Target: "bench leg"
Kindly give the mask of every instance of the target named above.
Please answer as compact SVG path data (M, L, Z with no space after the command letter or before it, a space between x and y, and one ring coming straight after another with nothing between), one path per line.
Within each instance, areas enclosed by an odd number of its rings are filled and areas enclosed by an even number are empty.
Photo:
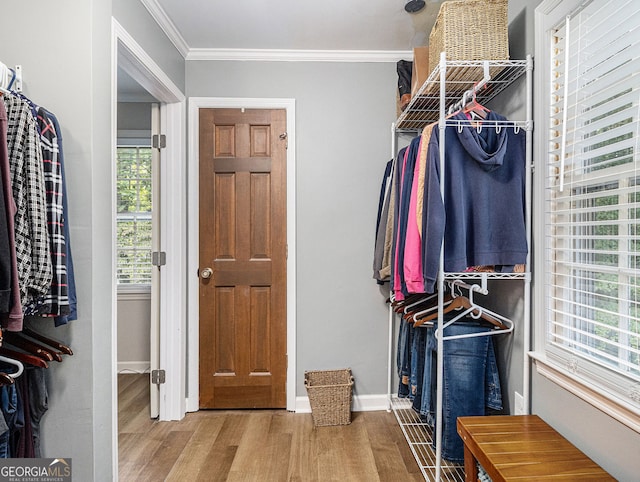
M465 482L477 482L478 478L478 474L477 465L475 458L472 453L465 444L464 447L464 458L465 478Z

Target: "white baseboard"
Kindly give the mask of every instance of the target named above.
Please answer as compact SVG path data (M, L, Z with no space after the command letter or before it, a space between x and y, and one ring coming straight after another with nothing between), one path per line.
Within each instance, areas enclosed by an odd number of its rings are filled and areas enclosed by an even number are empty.
M150 361L133 361L131 362L117 362L117 369L118 373L150 373Z
M390 409L388 395L386 394L379 394L375 395L353 395L352 411L356 412L365 411L385 411ZM295 413L311 413L311 408L308 396L298 396L296 399Z

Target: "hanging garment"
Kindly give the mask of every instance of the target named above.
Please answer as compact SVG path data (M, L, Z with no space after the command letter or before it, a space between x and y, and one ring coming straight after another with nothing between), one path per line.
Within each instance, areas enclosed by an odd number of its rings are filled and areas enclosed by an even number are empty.
M14 247L13 232L13 209L14 205L11 193L11 187L9 182L5 183L0 182L0 313L5 314L9 313L12 301L12 277L13 265L12 261L16 258L13 254ZM8 160L7 137L8 120L4 103L0 100L0 161L1 169L6 169L8 173Z
M68 314L61 314L55 318L55 326L60 326L77 319L77 300L73 260L71 249L71 241L69 229L68 204L68 199L66 185L66 179L64 165L64 154L62 133L59 122L53 113L47 112L49 117L53 123L55 129L59 153L59 160L62 179L62 194L63 216L66 254L68 293L69 310Z
M23 306L48 291L52 277L52 268L49 250L44 182L42 170L42 158L36 122L26 101L10 95L4 97L8 118L8 148L13 196L16 203L15 229L16 252L21 302Z
M395 244L394 250L395 256L393 261L394 279L393 289L395 293L395 299L400 300L408 293L404 276L404 258L406 239L408 216L415 163L419 149L420 138L416 137L411 142L405 153L404 160L400 172L397 195L398 206L397 204Z
M397 211L397 204L396 200L398 167L404 157L404 152L407 148L402 148L394 160L391 173L390 187L386 227L384 235L384 239L383 256L380 271L380 277L383 279L389 279L390 283L390 290L393 290L392 267L393 252L392 252L395 241L394 235L395 233L395 222Z
M479 131L462 112L451 117L446 128L444 195L444 201L440 193L439 129L435 129L431 134L425 177L425 211L423 217L423 266L426 291L433 292L439 268L440 248L444 236L444 269L448 272L461 272L470 266L489 265L510 266L525 263L527 251L525 220L525 132L505 127L498 129L489 124ZM489 112L486 120L507 121L504 117L494 112Z
M27 371L26 369L22 376L18 377L15 383L18 393L18 419L17 428L11 435L10 441L13 458L35 458L35 452L33 438L31 411L29 400L30 398L30 391Z
M390 160L386 165L380 192L380 196L376 227L375 242L373 268L373 277L381 284L389 278L381 276L381 270L383 262L385 239L385 234L387 230L387 224L390 200L392 176L394 160Z
M17 425L18 411L18 398L16 385L3 385L0 389L0 407L4 421L1 428L7 427L7 430L0 432L0 458L11 458L11 434L18 429Z
M29 405L31 417L31 425L34 453L36 458L42 458L40 436L40 427L42 418L48 409L48 395L46 383L45 369L40 367L34 367L26 370L28 376L29 392Z
M426 167L427 155L430 140L433 129L438 126L436 122L428 125L423 129L421 147L419 155L418 181L417 192L416 217L416 221L418 225L418 228L421 238L422 236L423 223L422 225L424 202L424 184Z
M62 175L59 159L59 149L55 127L46 110L38 107L37 114L37 120L41 143L46 197L47 223L49 238L49 245L52 267L52 279L47 293L31 302L28 306L24 307L25 315L57 315L69 313L66 253L66 246L64 230Z
M442 419L442 456L450 461L459 462L464 461L464 444L457 433L456 422L458 417L467 416L483 416L489 414L488 410L502 410L502 394L492 335L471 337L445 340L443 346L443 396ZM437 350L437 339L433 335L427 342L426 356L431 358L430 366L431 374L430 412L435 427ZM473 333L478 334L492 329L485 326L480 326L472 319L465 322L457 322L444 329L444 336L467 335Z
M418 193L419 157L422 146L423 138L418 136L418 146L415 152L416 157L414 161L409 194L409 204L406 213L406 220L405 241L402 270L407 294L424 292L424 285L422 272L421 247L421 238L418 227L416 212Z

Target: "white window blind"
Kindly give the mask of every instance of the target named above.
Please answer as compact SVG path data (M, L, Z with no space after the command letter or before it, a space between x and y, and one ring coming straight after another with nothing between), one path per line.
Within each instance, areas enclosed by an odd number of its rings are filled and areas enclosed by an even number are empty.
M640 11L634 1L593 0L585 3L551 32L550 106L548 158L545 187L545 271L546 348L547 356L590 386L596 386L636 413L640 413L640 152Z

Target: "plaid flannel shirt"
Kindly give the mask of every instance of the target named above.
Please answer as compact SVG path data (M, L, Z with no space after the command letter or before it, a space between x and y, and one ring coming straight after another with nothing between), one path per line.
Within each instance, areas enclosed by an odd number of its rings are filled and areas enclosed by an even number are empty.
M52 280L52 265L50 257L44 180L42 164L42 154L36 122L26 101L7 94L4 99L8 117L8 129L7 138L13 195L16 203L15 229L16 252L21 301L24 307L32 300L47 293Z
M69 303L67 278L66 243L64 228L63 194L61 165L59 161L59 148L56 131L53 123L46 110L38 107L37 114L37 122L42 150L43 170L46 194L46 202L50 252L53 272L49 291L43 296L36 299L24 308L25 315L49 315L56 316L69 313Z

